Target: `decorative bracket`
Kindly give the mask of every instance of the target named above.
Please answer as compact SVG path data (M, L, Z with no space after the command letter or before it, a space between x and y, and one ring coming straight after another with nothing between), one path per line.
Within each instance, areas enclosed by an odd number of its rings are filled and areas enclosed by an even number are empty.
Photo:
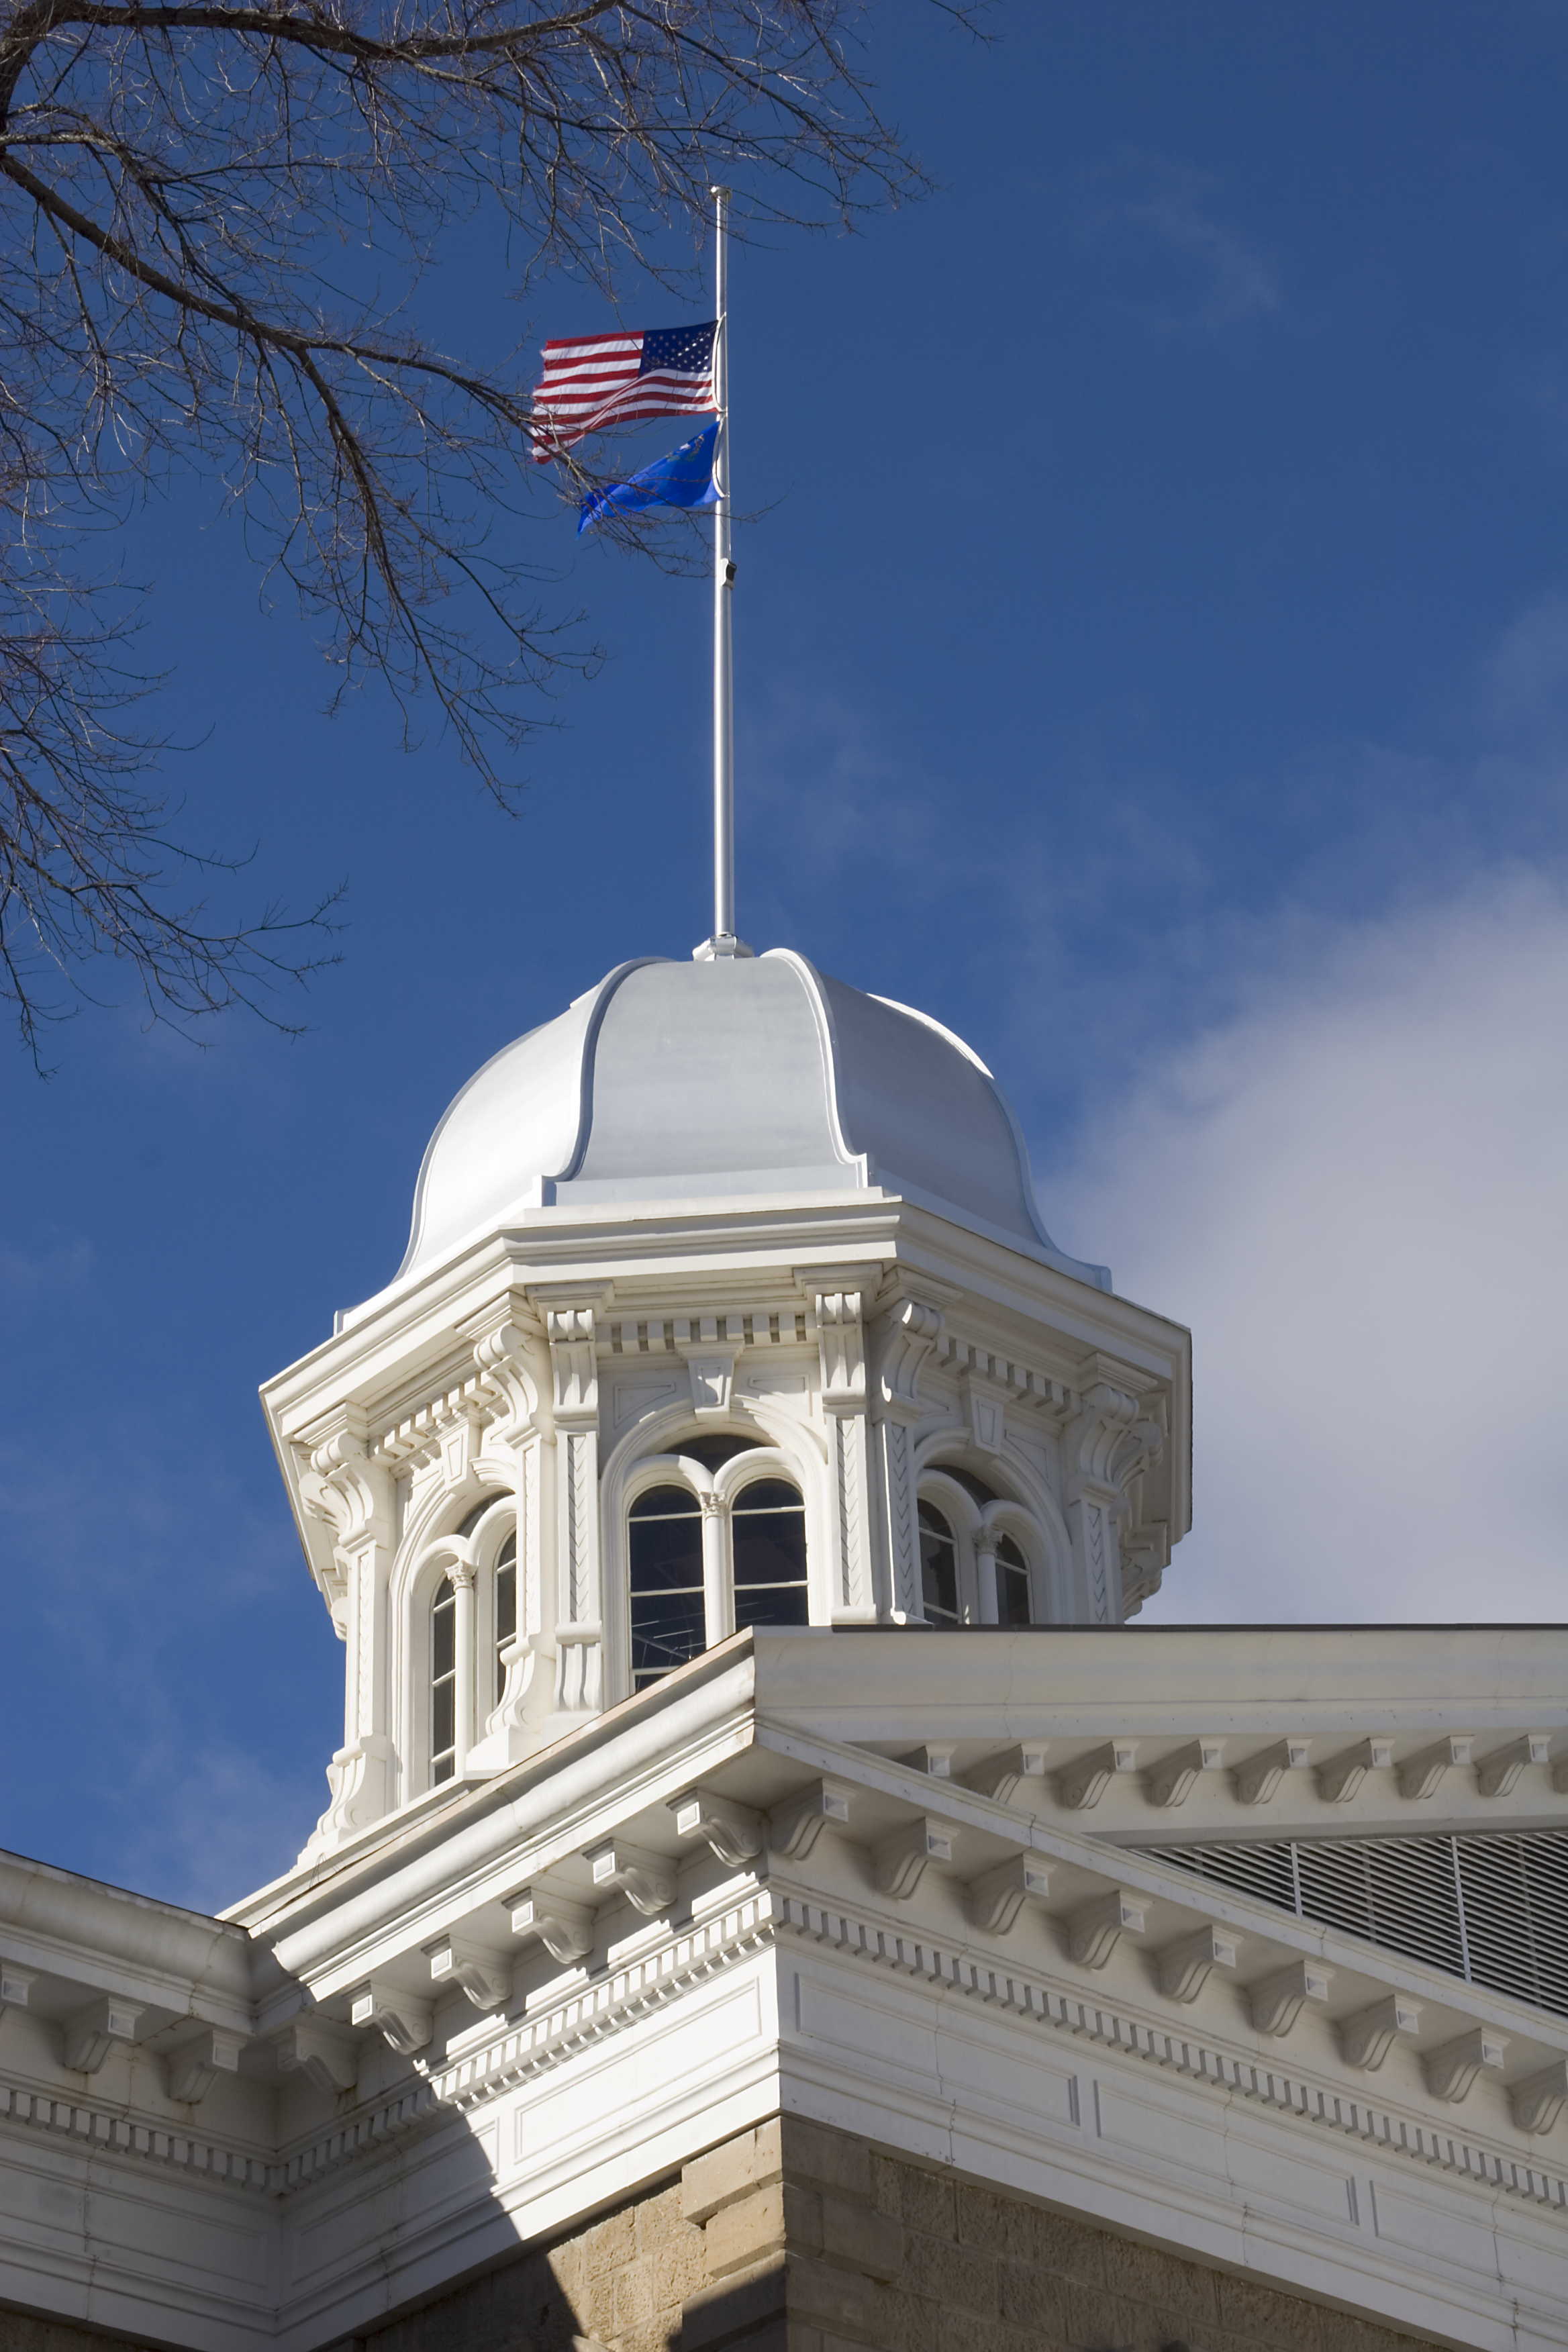
M195 2104L205 2098L221 2073L237 2074L240 2056L247 2037L209 2028L169 2054L166 2074L169 2098L177 2103Z
M907 1768L933 1779L952 1780L952 1758L955 1743L927 1743L894 1759Z
M1145 1902L1123 1890L1117 1890L1087 1905L1072 1915L1068 1923L1068 1948L1070 1959L1086 1968L1098 1970L1106 1965L1123 1932L1140 1936L1144 1931Z
M1289 2034L1306 2001L1326 2002L1334 1972L1317 1963L1297 1960L1253 1984L1247 1990L1253 2023L1258 2032L1275 2038Z
M1559 2058L1544 2070L1514 2085L1510 2093L1510 2105L1516 2125L1530 2135L1541 2135L1552 2130L1568 2097L1568 2059Z
M116 2043L132 2044L143 2008L106 1995L88 2004L65 2021L63 2032L63 2060L67 2070L87 2074L98 2073Z
M513 1934L521 1937L538 1936L552 1958L564 1966L583 1959L592 1952L595 1939L595 1916L593 1908L561 1896L546 1885L534 1884L505 1898Z
M307 1500L307 1508L331 1524L338 1549L353 1546L371 1535L385 1544L392 1539L391 1481L384 1468L369 1456L370 1423L361 1409L347 1404L311 1426L300 1444L310 1447L309 1466L321 1485Z
M910 1297L894 1309L888 1320L879 1363L879 1389L881 1404L898 1418L913 1423L921 1415L920 1375L943 1329L944 1318L938 1307Z
M995 1935L1008 1934L1026 1900L1045 1901L1050 1893L1047 1866L1025 1853L1009 1857L968 1884L965 1903L970 1920L979 1932Z
M664 1916L676 1902L677 1883L674 1866L662 1858L614 1838L584 1853L583 1859L588 1866L595 1892L621 1891L641 1915L650 1917Z
M1194 2002L1215 1966L1234 1969L1243 1937L1208 1926L1164 1948L1155 1956L1158 1989L1165 1996L1184 2004Z
M872 1850L874 1881L879 1892L897 1901L907 1901L914 1893L929 1863L933 1861L944 1864L952 1864L953 1832L948 1825L928 1817L922 1817L899 1829Z
M1395 1772L1401 1797L1410 1800L1426 1800L1435 1793L1447 1769L1469 1765L1474 1738L1469 1735L1449 1735L1400 1764Z
M1310 1740L1288 1738L1273 1744L1237 1768L1232 1778L1237 1801L1249 1806L1267 1802L1273 1797L1286 1770L1307 1769L1310 1760Z
M1340 2022L1339 2030L1342 2054L1349 2066L1370 2073L1380 2068L1395 2040L1400 2035L1415 2037L1419 2032L1421 2005L1393 1993Z
M1072 1810L1087 1810L1096 1805L1114 1775L1132 1773L1136 1769L1137 1740L1114 1740L1092 1750L1057 1774L1057 1790L1062 1803Z
M552 1405L555 1422L575 1427L592 1427L597 1419L597 1372L595 1341L595 1297L545 1307L545 1318L552 1375Z
M1140 1419L1139 1399L1134 1386L1138 1375L1101 1355L1089 1360L1079 1411L1064 1432L1064 1453L1069 1466L1069 1484L1075 1487L1084 1481L1120 1495L1138 1473L1159 1456L1164 1434L1157 1423ZM1117 1374L1115 1380L1102 1376L1108 1370Z
M850 1816L850 1797L847 1790L824 1779L774 1810L768 1817L769 1843L774 1855L782 1860L805 1861L825 1824L847 1829Z
M1388 1769L1391 1764L1394 1743L1391 1738L1368 1738L1318 1768L1316 1778L1320 1795L1328 1802L1348 1802L1355 1797L1369 1770Z
M1185 1745L1144 1773L1144 1789L1152 1804L1163 1808L1174 1808L1184 1803L1201 1772L1219 1770L1223 1765L1224 1743L1218 1740L1195 1740Z
M1443 2102L1456 2104L1465 2098L1481 2069L1500 2069L1505 2065L1508 2038L1479 2027L1426 2055L1423 2064L1430 2095Z
M1012 1804L1021 1788L1029 1794L1031 1783L1041 1789L1045 1784L1047 1741L1019 1743L973 1767L962 1777L963 1785L1004 1805Z
M684 1837L703 1837L719 1862L734 1869L760 1855L763 1842L763 1826L761 1815L750 1809L698 1787L669 1801L679 1836Z
M358 2076L358 2053L313 2021L301 2020L289 2026L276 2046L279 2071L300 2070L323 2093L331 2096L355 2089Z
M468 1944L447 1938L426 1948L432 1981L438 1985L454 1984L459 1987L472 2006L488 2013L507 2005L511 1996L511 1970L510 1965L493 1954Z
M350 1993L351 2021L356 2028L378 2030L391 2047L402 2055L410 2055L427 2045L433 2037L434 2001L405 1993L379 1980L371 1980ZM306 2060L307 2072L314 2072Z
M1501 1798L1510 1795L1526 1766L1550 1762L1550 1734L1527 1733L1483 1759L1477 1769L1477 1783L1480 1794L1489 1798Z
M815 1297L821 1381L820 1397L824 1411L829 1413L860 1413L866 1409L866 1370L861 1293L858 1290L818 1292Z
M470 1318L460 1327L460 1335L473 1342L473 1360L496 1407L498 1420L507 1439L519 1438L532 1423L538 1405L537 1387L528 1362L529 1335L512 1319L514 1313L527 1311L510 1294L479 1317Z

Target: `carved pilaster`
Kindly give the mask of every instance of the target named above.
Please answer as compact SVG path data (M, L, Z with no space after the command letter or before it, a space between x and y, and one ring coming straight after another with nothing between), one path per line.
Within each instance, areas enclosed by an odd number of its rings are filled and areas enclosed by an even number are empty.
M552 1738L599 1710L602 1704L602 1612L598 1505L598 1394L595 1313L602 1296L566 1297L542 1292L532 1294L543 1308L551 1363L552 1422L556 1459L556 1623L557 1667L553 1713L547 1728Z
M828 1531L833 1621L837 1622L875 1621L877 1608L870 1536L870 1481L868 1451L866 1356L861 1293L857 1291L815 1293L821 1374L820 1402L827 1422L833 1501Z
M873 1490L879 1573L874 1595L879 1617L900 1623L921 1616L918 1517L913 1465L913 1432L930 1405L921 1393L919 1378L943 1329L943 1317L937 1307L916 1298L901 1302L881 1324L871 1411L868 1454Z
M542 1443L536 1430L513 1447L513 1489L515 1507L517 1622L514 1638L500 1656L505 1677L498 1702L482 1723L482 1735L469 1760L473 1769L501 1769L538 1747L538 1734L529 1725L542 1714L543 1679L552 1670L556 1653L554 1624L544 1620L542 1603L541 1514L540 1496Z
M309 1476L301 1482L305 1509L331 1528L342 1612L333 1611L347 1648L343 1744L327 1769L331 1799L300 1859L328 1852L384 1815L394 1802L392 1743L389 1735L390 1689L388 1587L395 1545L395 1499L391 1473L370 1453L368 1420L358 1408L347 1405L309 1430L302 1444L309 1446Z
M1120 1624L1124 1613L1120 1540L1133 1486L1160 1454L1164 1435L1157 1422L1142 1416L1131 1372L1123 1375L1129 1385L1109 1375L1122 1372L1109 1358L1091 1358L1079 1410L1063 1433L1067 1514L1073 1544L1080 1621L1100 1624Z

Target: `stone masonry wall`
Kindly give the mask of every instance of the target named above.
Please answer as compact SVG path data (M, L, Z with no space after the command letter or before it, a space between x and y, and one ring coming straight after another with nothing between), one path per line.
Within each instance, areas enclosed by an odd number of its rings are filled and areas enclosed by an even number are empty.
M964 2179L886 2156L858 2137L782 2116L691 2160L675 2180L550 2247L534 2250L418 2313L353 2340L364 2352L1436 2352L1428 2339L1411 2336Z

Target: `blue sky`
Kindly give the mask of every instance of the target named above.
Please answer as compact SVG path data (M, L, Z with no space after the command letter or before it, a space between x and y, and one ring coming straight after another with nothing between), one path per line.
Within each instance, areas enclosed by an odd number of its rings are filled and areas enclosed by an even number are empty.
M974 1043L1017 1103L1056 1237L1195 1330L1196 1517L1151 1620L1561 1617L1565 1513L1561 1402L1568 829L1568 146L1561 133L1568 17L1563 5L1002 5L986 48L910 6L883 7L872 49L880 88L942 190L848 238L772 239L736 256L732 298L737 492L761 517L738 535L739 916L745 935L932 1013ZM304 625L264 605L235 526L187 485L145 518L134 562L157 582L150 658L177 670L167 701L187 836L258 849L245 894L303 902L348 877L344 962L315 983L299 1043L231 1019L198 1051L118 1010L87 1012L58 1037L59 1076L40 1087L19 1051L0 1064L9 1153L0 1267L7 1374L0 1490L8 1630L0 1843L180 1899L216 1905L286 1866L320 1811L341 1712L341 1654L293 1538L254 1391L396 1267L422 1146L449 1097L480 1061L632 953L685 954L707 929L707 592L584 542L546 509L528 530L610 659L553 704L519 822L500 819L436 733L411 757L374 690L324 719L328 675ZM562 283L522 313L481 224L447 257L427 294L448 340L487 349L611 323L592 296ZM650 291L629 322L670 325L705 309ZM644 460L681 437L649 427Z

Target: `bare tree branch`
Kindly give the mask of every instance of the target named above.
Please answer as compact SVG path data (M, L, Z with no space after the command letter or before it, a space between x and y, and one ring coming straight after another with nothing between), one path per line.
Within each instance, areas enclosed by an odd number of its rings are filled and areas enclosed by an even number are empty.
M136 5L136 0L0 0L0 507L10 528L0 564L0 982L36 1055L40 1027L99 958L128 959L153 1016L184 1023L234 1001L266 1009L268 984L315 967L309 935L290 948L280 916L232 930L170 908L180 851L147 782L160 745L131 730L133 707L157 685L129 660L135 602L71 568L84 528L122 532L145 486L184 470L216 483L242 517L249 546L318 628L342 691L373 675L391 688L408 734L426 698L501 804L516 792L515 758L554 678L595 658L540 600L553 572L525 534L595 478L569 458L542 499L527 435L535 355L479 362L445 352L412 324L422 276L477 219L504 218L519 260L513 294L562 272L614 300L627 269L673 281L671 229L701 238L713 180L727 180L752 223L825 226L920 189L922 178L868 94L860 0L287 0L273 5ZM625 544L658 546L645 528L616 529ZM973 29L973 11L934 3Z

